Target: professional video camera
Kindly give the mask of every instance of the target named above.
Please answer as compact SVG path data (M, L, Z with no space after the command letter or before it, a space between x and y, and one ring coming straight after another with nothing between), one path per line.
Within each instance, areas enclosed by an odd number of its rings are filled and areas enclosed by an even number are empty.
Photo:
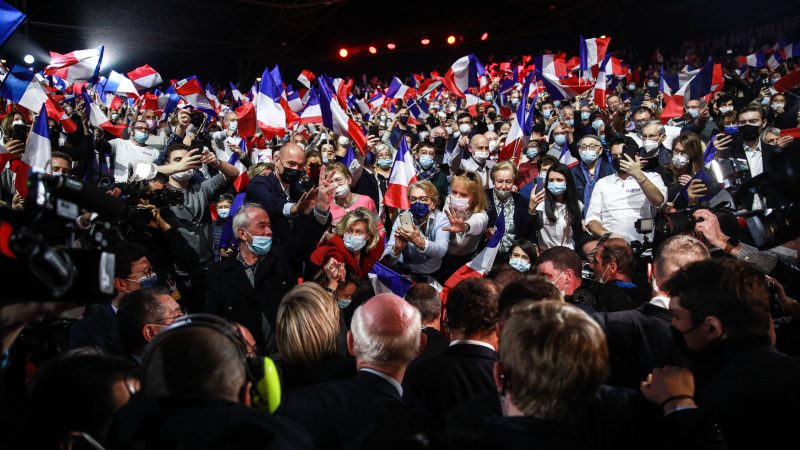
M25 206L22 210L0 209L0 270L7 282L3 288L3 303L26 301L61 301L81 304L98 303L110 300L114 293L114 254L104 251L102 247L105 241L98 232L90 235L98 249L75 248L76 235L80 230L76 220L81 213L82 208L96 213L98 219L108 224L115 224L123 220L130 220L138 215L135 208L118 199L108 195L96 187L62 175L34 174L29 177Z

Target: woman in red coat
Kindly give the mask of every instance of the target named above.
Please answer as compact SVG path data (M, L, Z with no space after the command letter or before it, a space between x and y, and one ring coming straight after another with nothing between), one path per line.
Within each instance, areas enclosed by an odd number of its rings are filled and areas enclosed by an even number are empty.
M376 219L372 213L365 208L360 208L348 213L337 223L335 233L328 241L322 241L311 255L309 260L321 269L331 258L340 263L344 263L348 274L355 279L361 279L365 278L374 265L380 258L384 249L384 243L378 232Z

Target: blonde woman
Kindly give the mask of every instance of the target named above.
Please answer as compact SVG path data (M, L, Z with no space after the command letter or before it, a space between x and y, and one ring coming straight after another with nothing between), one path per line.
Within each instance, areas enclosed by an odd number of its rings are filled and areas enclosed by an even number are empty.
M365 208L359 208L354 211L347 213L337 224L334 235L326 241L320 242L317 248L310 256L310 261L319 268L324 267L331 258L340 263L344 263L347 273L358 279L365 278L376 262L380 259L384 249L384 242L379 233L378 222L372 212Z
M276 324L276 338L281 362L282 388L286 390L349 377L355 373L355 365L352 359L337 353L337 341L343 329L340 310L333 298L319 284L308 282L295 287L284 296L278 308Z
M350 170L341 163L335 162L328 165L328 171L336 172L333 176L332 181L336 186L334 197L334 201L330 206L330 210L332 218L331 225L336 225L346 214L359 209L365 209L372 213L374 217L378 217L378 212L374 201L368 196L355 193L351 191L351 186L353 182L353 178ZM385 235L382 222L378 222L379 233L383 238Z
M488 223L488 215L486 211L488 203L480 176L472 171L459 171L452 178L450 192L444 203L444 211L451 225L443 229L450 232L450 237L448 251L444 258L438 276L443 279L447 279L452 273L471 259L485 234Z

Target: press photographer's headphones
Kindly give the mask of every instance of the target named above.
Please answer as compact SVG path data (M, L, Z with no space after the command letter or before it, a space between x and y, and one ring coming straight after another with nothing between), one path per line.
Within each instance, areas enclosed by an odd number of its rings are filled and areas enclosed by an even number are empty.
M253 406L258 410L272 414L279 408L281 400L281 393L280 380L277 369L272 359L260 356L252 357L247 357L247 343L236 325L220 317L207 314L192 314L180 318L159 334L160 339L176 330L184 330L191 327L200 327L216 331L228 338L236 347L245 369L247 380L251 382L251 388L250 393Z

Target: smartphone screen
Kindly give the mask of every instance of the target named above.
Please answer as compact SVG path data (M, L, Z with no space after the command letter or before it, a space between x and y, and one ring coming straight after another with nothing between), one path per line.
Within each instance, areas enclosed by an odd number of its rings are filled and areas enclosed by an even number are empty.
M14 125L12 128L12 133L11 137L13 140L24 141L27 139L28 129L27 125Z
M378 136L379 134L379 127L376 125L370 125L368 128L368 133L369 135Z

